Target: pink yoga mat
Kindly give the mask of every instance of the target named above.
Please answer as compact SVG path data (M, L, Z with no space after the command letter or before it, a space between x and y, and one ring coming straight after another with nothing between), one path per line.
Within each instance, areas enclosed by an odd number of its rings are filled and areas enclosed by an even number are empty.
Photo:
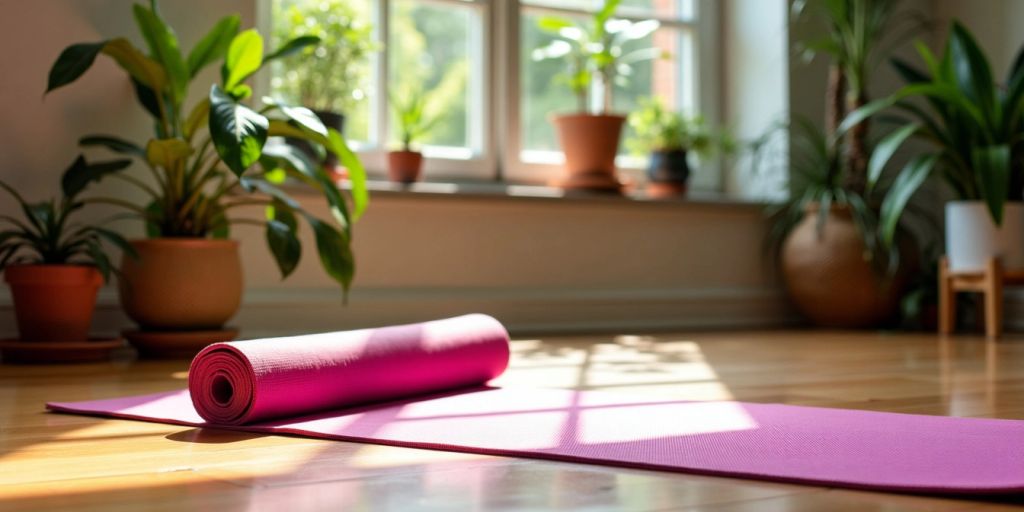
M499 323L488 316L472 315L417 325L301 337L212 345L193 360L189 383L192 393L187 390L97 401L46 404L51 410L176 424L446 450L882 490L964 494L1024 494L1024 421L940 417L737 402L686 402L602 392L543 389L488 388L482 385L506 368L509 338Z

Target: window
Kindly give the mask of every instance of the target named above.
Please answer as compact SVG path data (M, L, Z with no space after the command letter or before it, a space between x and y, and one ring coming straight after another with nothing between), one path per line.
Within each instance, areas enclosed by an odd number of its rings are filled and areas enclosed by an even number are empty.
M548 15L584 19L602 4L602 0L264 0L264 9L271 33L283 35L285 28L316 33L324 24L350 18L349 26L366 27L375 47L341 69L319 75L341 77L354 85L328 93L346 95L344 100L333 103L346 109L345 134L360 151L371 174L384 175L386 151L395 147L400 136L390 104L416 94L426 95L426 116L438 118L432 130L419 141L427 160L425 172L426 179L467 178L543 182L555 174L562 158L549 117L552 113L574 110L576 102L570 91L553 80L564 65L557 61L534 61L530 54L552 38L537 27L538 18ZM661 27L646 39L631 44L660 47L670 57L636 64L627 84L615 89L615 108L623 113L631 110L642 96L657 96L669 107L703 115L714 123L717 119L715 90L716 62L708 52L714 47L715 0L625 0L615 16L627 19L658 18ZM309 105L310 99L297 92L294 60L274 67L269 85L272 93ZM720 182L717 169L704 164L692 183L695 188L717 188ZM621 150L618 164L625 172L638 172L647 162Z

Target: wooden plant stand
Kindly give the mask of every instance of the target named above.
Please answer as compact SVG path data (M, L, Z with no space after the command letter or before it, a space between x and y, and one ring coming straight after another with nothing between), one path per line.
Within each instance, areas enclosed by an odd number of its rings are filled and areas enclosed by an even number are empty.
M1024 285L1024 273L1004 271L998 258L990 258L984 270L976 272L953 272L949 270L948 258L944 257L940 260L939 279L939 334L950 334L955 330L956 314L956 294L960 292L977 292L983 295L984 318L986 337L997 338L1002 335L1003 315L1003 286L1008 285Z

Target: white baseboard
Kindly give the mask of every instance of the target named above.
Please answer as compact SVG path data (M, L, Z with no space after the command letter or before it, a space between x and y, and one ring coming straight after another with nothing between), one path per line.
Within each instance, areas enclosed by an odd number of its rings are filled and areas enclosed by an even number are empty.
M657 289L582 289L538 288L523 289L473 288L356 289L346 307L337 289L281 287L270 289L249 289L245 295L242 308L230 324L240 327L245 338L319 332L412 322L476 312L491 314L503 322L513 334L616 332L621 333L692 329L713 329L778 327L797 324L799 320L780 289L758 288L671 290ZM114 333L132 324L120 309L114 289L103 289L99 296L93 331L100 334ZM0 294L0 335L11 336L15 330L10 294Z

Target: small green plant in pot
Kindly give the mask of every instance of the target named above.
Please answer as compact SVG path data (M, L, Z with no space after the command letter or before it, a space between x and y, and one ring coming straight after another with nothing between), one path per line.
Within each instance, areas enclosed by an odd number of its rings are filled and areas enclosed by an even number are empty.
M533 60L560 59L566 63L567 69L558 79L569 88L577 98L577 113L553 117L565 157L567 176L556 183L565 188L619 192L622 186L615 173L615 160L626 116L613 113L613 88L627 84L634 63L664 57L666 53L657 48L634 48L633 43L649 37L661 25L655 19L635 22L612 17L622 0L607 0L585 25L570 19L549 16L539 19L539 28L555 36L551 43L532 52ZM595 81L600 89L600 107L591 112L591 92Z
M401 141L401 149L388 152L388 170L391 181L399 183L411 183L419 180L422 171L423 161L422 153L413 149L413 144L420 139L428 134L443 118L438 114L429 112L428 108L430 95L418 89L400 94L392 94L390 99L394 112Z
M23 214L23 219L5 215L0 216L0 225L6 225L6 229L0 231L0 268L12 290L20 341L81 342L87 340L98 289L114 270L104 244L111 244L134 256L134 249L116 232L97 226L76 222L74 216L86 205L78 196L86 183L82 178L95 173L115 172L128 166L131 161L121 160L90 164L82 157L78 157L67 171L63 186L64 195L58 199L29 203L9 184L0 181L0 187L17 203Z
M119 169L94 172L90 180L119 179L135 187L142 198L136 201L115 197L92 197L82 201L114 205L143 220L150 238L131 242L141 257L122 259L120 289L123 308L144 330L163 332L217 330L235 313L241 301L242 277L237 242L228 238L231 226L252 225L263 228L268 246L284 278L299 264L303 249L298 237L299 220L304 220L314 233L321 267L347 293L356 269L351 249L352 227L368 203L363 166L337 130L325 126L310 110L264 98L262 107L249 107L252 90L245 82L268 63L296 54L319 41L314 37L299 37L266 54L262 37L254 30L239 31L239 16L223 17L187 54L182 53L178 39L152 2L149 7L135 4L132 11L148 50L147 54L122 38L72 45L63 51L51 69L47 92L66 86L86 72L99 54L110 57L129 75L140 107L153 118L154 134L142 145L110 134L83 137L82 146L99 147L134 158L145 172L140 177ZM267 141L272 137L300 138L337 155L351 176L351 196L345 198L322 167L291 146ZM329 206L330 221L314 216L279 186L288 178L309 186ZM209 94L187 103L187 91L206 66L220 62L220 81L203 87ZM208 335L195 343L210 342ZM229 338L230 331L217 331Z
M310 108L325 125L343 133L347 116L355 112L367 96L366 84L370 71L369 56L378 49L373 37L373 25L367 21L371 14L360 11L356 3L344 0L304 1L279 0L273 3L274 9L272 16L274 20L273 42L276 46L307 36L317 37L319 41L302 49L297 58L278 63L271 84L273 93L291 102ZM338 165L337 157L331 151L322 156L324 165L330 170ZM321 158L309 144L300 139L294 142L312 158ZM355 126L358 131L366 130L366 126Z
M711 156L717 151L731 152L736 145L727 133L714 133L701 116L687 117L681 113L667 110L658 98L641 98L639 109L629 115L628 122L635 135L626 141L627 148L636 155L648 155L649 161L647 172L648 180L659 187L651 190L666 190L676 194L684 194L691 171L689 164L690 154L705 158Z

